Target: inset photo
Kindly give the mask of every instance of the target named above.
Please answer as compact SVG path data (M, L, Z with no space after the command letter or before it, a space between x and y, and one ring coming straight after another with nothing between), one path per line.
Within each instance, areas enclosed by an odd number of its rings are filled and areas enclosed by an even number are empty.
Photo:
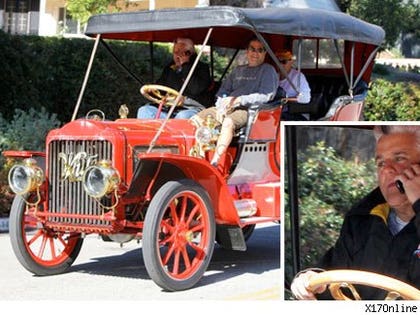
M391 123L373 124L359 123L340 125L325 124L299 125L285 124L282 129L284 140L284 171L283 216L284 228L285 300L401 300L420 300L420 124L407 124Z

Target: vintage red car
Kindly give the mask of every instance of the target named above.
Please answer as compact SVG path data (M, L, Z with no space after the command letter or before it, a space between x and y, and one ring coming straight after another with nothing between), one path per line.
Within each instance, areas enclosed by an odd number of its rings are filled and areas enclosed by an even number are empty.
M176 291L193 287L203 275L212 257L215 242L228 249L246 251L246 241L258 223L280 222L280 141L280 123L284 100L278 99L269 104L256 104L249 107L248 125L236 135L219 169L210 165L217 132L211 122L199 130L186 119L159 119L143 120L128 118L124 107L120 109L121 118L114 121L107 120L102 111L96 110L81 115L78 113L98 45L108 40L170 42L178 36L189 37L204 47L228 47L239 51L252 36L262 39L274 66L283 69L274 53L289 43L306 54L297 53L299 67L304 71L303 54L309 60L307 75L318 98L302 110L316 119L359 119L363 103L363 93L353 93L359 82L369 83L373 58L384 36L382 29L342 13L299 9L245 9L226 7L201 8L107 14L91 17L85 34L95 38L95 44L72 121L49 133L46 140L46 152L4 152L5 156L24 160L12 168L9 174L9 184L16 194L10 215L10 233L13 249L20 263L29 271L38 275L53 275L68 270L77 257L86 234L99 234L105 239L122 243L141 238L145 266L151 278L165 290ZM324 51L337 46L338 57L329 59ZM289 107L302 111L298 104L289 103Z

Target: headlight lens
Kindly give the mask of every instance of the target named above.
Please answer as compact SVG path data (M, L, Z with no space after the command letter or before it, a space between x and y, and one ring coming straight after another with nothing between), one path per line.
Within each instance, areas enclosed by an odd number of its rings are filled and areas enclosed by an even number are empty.
M201 144L208 144L212 140L213 136L212 130L209 128L205 126L204 126L197 128L195 135L196 140Z
M41 186L44 180L44 175L42 169L37 165L35 159L24 159L23 164L19 164L12 167L9 173L8 179L10 187L15 194L22 195L28 192L34 191L40 186Z
M117 171L111 165L111 161L100 161L97 165L89 167L85 172L83 179L83 184L84 188L88 195L95 198L100 198L106 195L115 190L120 182L120 177Z

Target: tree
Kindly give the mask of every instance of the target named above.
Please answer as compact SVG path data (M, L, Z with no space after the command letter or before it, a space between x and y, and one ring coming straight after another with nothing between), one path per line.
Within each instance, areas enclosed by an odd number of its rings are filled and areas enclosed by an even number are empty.
M420 35L420 18L419 20L420 12L420 4L418 0L409 0L404 7L404 19L402 20L403 24L403 31L406 33L414 33L418 38Z
M347 12L347 11L349 8L351 4L352 0L336 0L336 3L342 12Z
M110 11L111 6L115 8L116 0L67 0L67 4L66 7L72 17L77 20L83 25L86 24L90 16L94 14L105 13Z
M420 20L418 17L420 14L420 5L418 0L384 0L380 1L374 0L337 0L337 4L341 10L368 22L381 26L386 31L385 45L389 47L394 46L397 40L402 33L413 33L416 37L420 36Z
M384 0L380 1L372 0L352 0L349 8L348 13L361 19L374 24L379 25L385 30L386 36L385 38L386 46L391 47L393 46L401 33L403 29L404 11L402 0Z

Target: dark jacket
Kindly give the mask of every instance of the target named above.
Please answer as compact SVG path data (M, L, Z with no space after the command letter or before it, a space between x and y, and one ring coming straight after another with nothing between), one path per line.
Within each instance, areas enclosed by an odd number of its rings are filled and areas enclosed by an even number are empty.
M209 99L209 90L211 83L211 79L208 65L202 62L198 62L193 74L183 94L184 95L198 102L206 107L213 106L214 99ZM166 65L160 77L156 83L161 85L165 85L178 91L180 91L184 82L187 77L196 57L195 54L190 57L190 62L183 64L180 70L177 70L173 62Z
M378 187L350 210L346 216L338 239L334 247L329 250L324 257L319 267L329 270L334 269L355 269L384 274L420 288L420 255L415 252L420 244L420 240L415 223L415 217L397 234L393 236L386 225L389 212L389 207L386 203ZM374 300L379 299L383 300L386 294L384 291L364 286L357 287L362 299Z

